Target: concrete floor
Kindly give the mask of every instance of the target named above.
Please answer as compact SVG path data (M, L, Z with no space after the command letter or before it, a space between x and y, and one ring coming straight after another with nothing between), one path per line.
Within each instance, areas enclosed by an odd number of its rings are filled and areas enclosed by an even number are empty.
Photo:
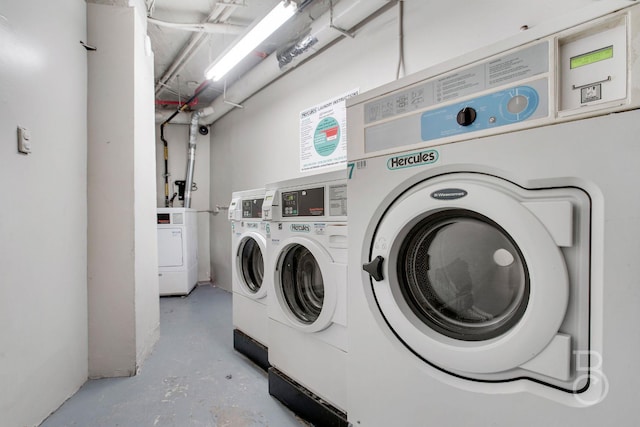
M267 374L232 349L232 313L231 294L209 284L197 286L188 297L164 297L160 299L160 314L161 336L149 358L145 361L139 374L135 377L91 380L40 425L43 427L175 427L197 426L220 427L243 427L266 426L280 427L308 425L268 394Z

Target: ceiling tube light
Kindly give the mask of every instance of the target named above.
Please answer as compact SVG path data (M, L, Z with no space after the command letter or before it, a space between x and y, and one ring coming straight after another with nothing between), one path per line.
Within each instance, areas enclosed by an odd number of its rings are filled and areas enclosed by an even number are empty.
M261 20L258 24L253 27L234 45L219 59L206 69L205 73L205 77L214 81L218 81L250 53L262 42L294 15L297 10L297 6L295 2L288 0L283 0Z

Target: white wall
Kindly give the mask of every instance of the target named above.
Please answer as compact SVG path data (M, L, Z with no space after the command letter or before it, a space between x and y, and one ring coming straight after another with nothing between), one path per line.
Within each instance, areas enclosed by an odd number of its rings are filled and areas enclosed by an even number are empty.
M145 6L134 7L88 3L88 42L98 48L89 55L88 150L88 237L89 377L133 376L159 336L159 303L155 208L155 178L153 80L153 57L145 51Z
M398 8L393 8L366 25L353 39L347 38L297 68L243 103L245 108L233 111L214 123L211 134L211 206L229 204L231 192L263 186L267 183L299 176L299 111L357 87L361 93L395 80L398 57ZM560 2L552 0L526 1L501 0L469 1L437 1L405 0L405 72L412 73L519 33L523 25L533 27L545 21L592 4L594 0L571 0ZM218 237L211 241L212 266L219 286L231 290L230 227L225 215L218 215L211 218L211 233ZM277 132L265 131L277 127Z
M78 389L87 378L87 302L86 279L87 216L86 155L87 120L86 115L87 88L86 51L78 42L86 39L86 4L76 0L42 1L0 1L0 168L0 179L4 184L0 207L0 427L35 426ZM16 126L25 126L31 131L33 152L28 155L17 154Z
M159 337L159 303L157 243L157 221L155 205L155 179L156 173L155 154L154 62L150 42L146 34L146 15L143 8L141 13L135 13L133 46L134 50L134 71L133 76L135 89L133 93L134 98L133 102L136 119L134 125L134 196L135 286L136 342L136 358L138 366L146 359Z
M211 173L210 164L210 137L198 134L196 140L196 158L194 166L194 180L199 190L192 192L191 207L197 210L198 226L198 281L209 281L213 278L210 261L210 228L209 222L210 178ZM179 188L173 184L177 180L186 180L187 156L189 137L189 125L169 124L165 126L164 134L168 144L169 199ZM160 133L159 125L156 129L156 167L157 207L165 207L164 174L164 148ZM175 197L173 207L182 206L183 202ZM214 234L211 239L218 239Z

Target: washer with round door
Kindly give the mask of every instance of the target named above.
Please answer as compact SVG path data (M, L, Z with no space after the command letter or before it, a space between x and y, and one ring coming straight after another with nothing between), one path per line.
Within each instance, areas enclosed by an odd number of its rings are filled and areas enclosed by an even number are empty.
M370 248L371 261L365 265L373 280L372 292L382 316L410 351L436 368L465 378L483 381L503 381L528 377L570 391L574 386L570 370L572 351L588 351L588 312L579 308L588 304L588 286L584 286L589 273L588 259L590 202L586 192L573 188L525 190L505 180L478 173L450 173L431 177L407 190L387 208L379 221ZM571 316L567 316L570 293L571 297Z
M231 222L232 236L232 259L234 348L264 369L268 368L267 300L266 296L268 287L265 277L266 241L266 226L262 219L262 208L265 195L264 188L244 191L234 192L229 208L229 218Z
M600 426L615 420L616 425L636 425L638 333L640 296L637 290L640 224L636 217L640 207L637 158L640 154L640 94L636 84L640 71L636 46L640 38L640 6L635 5L583 23L558 21L556 33L535 34L527 44L517 37L508 51L509 41L466 56L478 60L470 64L461 58L350 99L347 104L350 180L348 303L349 322L348 411L350 424L364 427L381 426L468 425L519 426L559 425Z
M287 404L291 404L274 384L283 378L303 390L305 394L320 397L315 401L328 403L329 411L346 422L346 367L347 345L346 311L347 223L346 172L338 171L283 182L267 186L267 201L264 210L264 217L269 220L269 232L267 236L267 250L269 254L266 271L270 281L268 313L269 317L269 361L274 370L270 374L270 393ZM313 418L302 412L302 416L313 422ZM292 410L300 413L294 404Z

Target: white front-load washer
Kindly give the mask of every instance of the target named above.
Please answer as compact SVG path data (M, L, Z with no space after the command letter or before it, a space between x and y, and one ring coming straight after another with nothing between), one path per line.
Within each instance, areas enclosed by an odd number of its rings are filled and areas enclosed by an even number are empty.
M181 296L188 295L197 284L197 266L198 262L197 247L197 211L189 208L157 208L157 220L159 296Z
M469 64L456 60L349 100L349 259L348 316L349 329L348 414L352 426L492 425L497 426L573 425L578 426L637 425L637 355L640 351L638 278L640 193L637 189L640 124L638 80L640 7L634 6L549 35L536 35L530 43L519 42L505 51L505 43L468 56L479 60Z
M231 223L232 237L231 243L233 307L232 315L234 330L234 348L265 370L269 367L268 360L267 299L268 279L265 280L266 239L265 224L262 220L262 210L265 193L265 188L233 192L228 214Z
M264 219L268 220L267 249L269 256L265 273L271 285L268 295L269 362L272 366L269 377L270 392L306 419L319 425L346 425L346 379L347 335L346 311L347 255L347 199L346 170L296 179L267 186L264 208ZM305 396L315 396L299 407L296 402ZM289 399L292 388L298 390L297 398Z

